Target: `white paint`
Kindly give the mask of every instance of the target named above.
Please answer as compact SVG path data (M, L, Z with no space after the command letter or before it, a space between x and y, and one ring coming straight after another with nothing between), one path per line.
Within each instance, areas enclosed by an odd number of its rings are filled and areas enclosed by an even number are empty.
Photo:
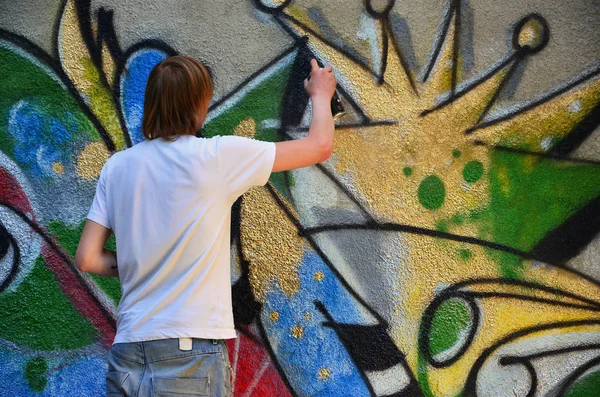
M43 240L24 220L7 207L0 205L0 222L11 236L15 239L20 255L17 272L13 281L7 288L7 291L15 292L20 283L24 280L34 266L36 259L40 256ZM16 254L15 247L10 245L7 255L0 259L0 282L3 282L8 276L13 264L14 255Z
M543 139L540 144L540 147L545 151L549 150L552 146L553 145L553 141L552 137L547 137Z
M379 71L381 68L382 53L381 49L382 47L380 37L380 32L379 23L367 14L361 12L359 23L359 28L357 32L357 38L366 41L369 45L371 52L371 57L374 71Z
M560 330L550 335L524 337L517 341L501 347L488 359L481 369L477 381L477 395L483 397L504 397L525 396L529 390L530 378L528 371L521 365L503 366L499 364L500 358L506 356L515 356L520 357L564 348L591 344L600 342L600 337L597 332L577 333L573 331L562 335ZM548 395L566 379L574 370L600 354L600 349L578 351L536 359L531 361L535 369L538 380L538 386L536 396L543 396Z
M410 378L405 369L400 363L390 368L380 371L371 371L366 373L367 377L373 388L376 396L380 396L391 395L404 389L410 384Z
M0 205L0 221L11 235L16 239L20 249L21 261L19 265L19 270L15 277L12 284L8 287L7 291L15 291L17 287L30 271L33 266L35 259L39 256L41 249L41 239L37 233L33 232L27 223L19 217L12 210ZM23 191L27 198L34 214L36 213L36 197L29 183L16 163L0 151L0 168L4 168L17 182ZM0 280L4 280L6 268L9 264L3 260L0 266ZM30 213L25 214L29 219L33 219L33 215Z
M270 119L266 120L260 121L259 128L264 129L277 129L280 127L281 123L279 119Z
M572 113L577 113L581 111L582 109L582 105L580 100L575 100L570 104L568 106L568 110Z
M21 100L12 106L9 112L9 121L8 123L9 127L8 129L10 133L10 131L18 128L16 122L16 118L18 113L21 109L27 102L25 100Z

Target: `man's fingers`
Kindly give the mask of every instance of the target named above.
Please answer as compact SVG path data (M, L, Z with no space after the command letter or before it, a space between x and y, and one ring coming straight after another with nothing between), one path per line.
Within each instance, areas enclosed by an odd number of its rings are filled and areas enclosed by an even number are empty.
M332 72L333 70L331 65L328 65L323 68L323 70L327 72Z
M311 71L316 71L320 69L318 64L315 58L310 61L311 67Z

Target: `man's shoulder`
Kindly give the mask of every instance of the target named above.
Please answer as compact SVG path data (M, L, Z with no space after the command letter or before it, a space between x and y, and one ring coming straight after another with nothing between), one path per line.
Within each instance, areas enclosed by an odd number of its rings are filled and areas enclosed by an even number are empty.
M148 148L147 149L146 140L133 146L117 152L111 154L104 166L113 169L120 164L125 163L131 164L131 160L141 155L143 157Z

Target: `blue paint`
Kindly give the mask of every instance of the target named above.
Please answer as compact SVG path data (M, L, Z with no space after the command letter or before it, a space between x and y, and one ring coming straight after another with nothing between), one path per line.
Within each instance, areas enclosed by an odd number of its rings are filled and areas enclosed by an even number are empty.
M3 350L0 353L0 379L9 380L0 383L0 396L41 397L68 396L103 396L105 391L105 379L107 368L105 354L94 354L81 358L69 363L68 353L63 357L51 358L47 359L49 367L46 387L39 393L31 390L25 376L24 368L30 358L18 351Z
M344 346L333 329L321 325L328 320L315 308L314 300L322 301L329 313L337 322L353 324L367 324L367 320L360 310L359 304L346 290L333 273L314 252L307 252L298 270L300 281L300 290L292 296L285 295L275 284L268 294L261 315L261 319L271 345L279 362L297 395L326 396L338 396L341 390L352 390L354 395L369 395L369 391ZM304 329L302 337L297 338L292 335L292 329L296 324ZM321 379L318 371L323 368L327 368L331 375L326 379ZM273 310L279 313L279 319L275 322L268 317ZM315 280L315 273L321 271L325 277L320 281ZM306 313L310 313L310 320L305 319Z
M143 117L143 108L146 84L150 73L154 66L163 60L167 58L167 54L157 49L146 48L135 52L129 57L125 71L122 76L120 85L121 91L121 105L127 128L133 145L143 141L144 140L141 129Z
M73 143L73 135L63 120L53 117L44 110L44 106L34 99L20 101L11 108L8 126L8 131L15 141L13 152L14 159L34 176L55 176L52 166L53 162L59 162L66 166L71 163L72 154L71 149ZM72 121L68 121L69 126L76 125Z

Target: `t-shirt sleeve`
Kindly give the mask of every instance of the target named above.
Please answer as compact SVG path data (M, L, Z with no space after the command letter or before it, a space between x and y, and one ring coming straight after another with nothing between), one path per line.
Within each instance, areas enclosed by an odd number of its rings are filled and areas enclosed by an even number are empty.
M105 164L100 174L97 185L95 194L92 205L88 213L87 218L109 229L112 229L109 219L107 208L106 193L106 173L107 165Z
M227 186L226 188L229 195L236 199L251 187L265 185L269 178L274 164L276 147L275 143L256 140L248 138L233 136L224 136L219 138L218 147L219 166L225 182Z

